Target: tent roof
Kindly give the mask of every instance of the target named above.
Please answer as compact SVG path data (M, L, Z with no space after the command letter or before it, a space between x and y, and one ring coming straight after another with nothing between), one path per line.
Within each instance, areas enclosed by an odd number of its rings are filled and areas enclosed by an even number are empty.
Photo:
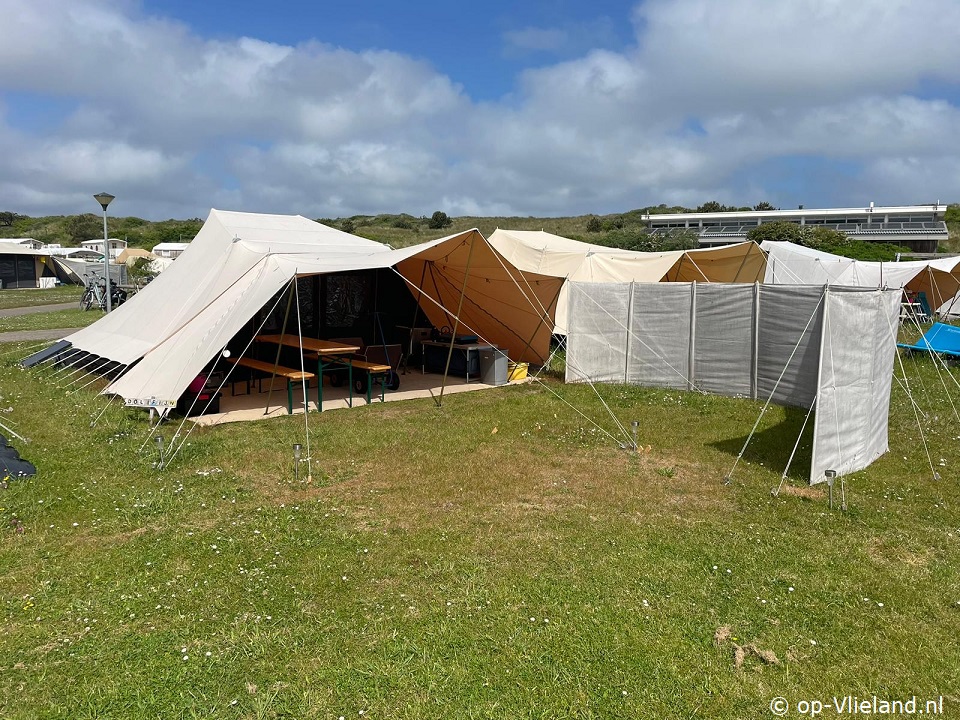
M932 307L939 307L954 297L960 290L960 256L934 259L929 261L882 262L857 260L835 255L792 243L779 241L766 241L760 246L768 255L765 282L775 284L822 284L870 287L904 288L913 291L925 293Z
M581 281L616 282L704 281L709 282L755 282L762 277L765 256L755 243L745 242L713 248L656 252L642 252L586 243L541 231L522 231L497 229L488 240L500 253L520 269Z
M138 248L125 248L116 258L116 263L125 263L127 260L139 258L145 258L152 259L156 257L153 253L147 250Z
M28 246L10 242L4 242L0 241L0 254L28 255L33 256L49 256L51 252L31 248Z
M259 215L212 210L200 233L174 264L116 311L68 338L75 347L126 366L137 363L106 390L146 405L153 399L173 402L202 369L270 299L296 276L394 267L404 277L434 325L453 324L450 312L455 312L463 289L462 322L480 337L508 349L521 360L544 359L549 351L549 322L543 323L541 307L551 310L562 282L554 278L516 271L493 250L478 231L472 230L408 248L391 250L388 246L341 232L298 216Z
M762 278L765 262L764 254L754 242L745 242L723 247L659 252L640 252L586 243L540 231L498 230L491 235L489 243L518 269L581 282L722 282L754 282ZM555 332L563 334L567 324L567 292L565 288L561 293L555 319Z

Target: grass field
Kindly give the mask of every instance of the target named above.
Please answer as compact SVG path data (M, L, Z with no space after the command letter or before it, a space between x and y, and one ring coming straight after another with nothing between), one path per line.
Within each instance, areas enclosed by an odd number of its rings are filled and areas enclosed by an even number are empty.
M10 289L0 292L0 310L6 309L72 302L78 303L84 290L83 286L67 285L62 285L54 288L44 289Z
M0 317L0 332L65 328L75 328L84 327L94 322L106 313L96 308L86 311L75 309L50 312L41 312L25 315L6 317Z
M295 478L291 446L305 441L304 416L196 430L167 468L156 469L157 449L141 413L111 404L50 371L18 369L21 346L5 345L0 370L0 419L33 441L16 447L39 467L39 476L0 489L0 716L92 718L562 718L765 718L775 696L797 701L849 695L895 698L943 696L944 716L960 717L960 503L956 384L924 358L904 360L931 460L943 479L934 480L912 407L901 386L894 384L890 452L866 470L846 478L848 511L829 511L825 492L802 484L810 443L803 443L784 492L771 496L804 418L800 411L778 408L766 414L730 485L723 484L761 407L754 401L615 386L598 388L622 423L638 419L642 454L621 450L609 435L613 427L591 388L548 382L449 397L440 409L427 399L311 415L311 477ZM176 425L162 428L168 447Z

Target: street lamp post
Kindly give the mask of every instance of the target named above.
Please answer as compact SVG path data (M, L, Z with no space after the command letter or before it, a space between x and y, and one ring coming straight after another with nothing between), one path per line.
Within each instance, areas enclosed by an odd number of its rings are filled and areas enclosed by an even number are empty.
M104 244L104 268L105 278L106 312L111 312L112 307L109 271L109 259L110 255L109 248L107 224L107 206L116 197L104 191L93 196L100 204L103 210Z

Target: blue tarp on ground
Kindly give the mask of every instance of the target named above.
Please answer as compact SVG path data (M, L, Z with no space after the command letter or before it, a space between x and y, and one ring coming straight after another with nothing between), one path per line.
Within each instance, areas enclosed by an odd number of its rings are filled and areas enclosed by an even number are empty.
M911 350L930 351L942 354L960 357L960 327L937 322L914 344L897 343L899 347Z

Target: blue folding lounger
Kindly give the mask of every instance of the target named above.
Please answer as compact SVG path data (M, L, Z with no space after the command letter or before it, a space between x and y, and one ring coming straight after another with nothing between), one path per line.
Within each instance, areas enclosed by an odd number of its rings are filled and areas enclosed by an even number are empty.
M960 357L960 327L937 322L933 324L914 345L898 343L898 347L913 351L921 351L934 352L945 355Z

